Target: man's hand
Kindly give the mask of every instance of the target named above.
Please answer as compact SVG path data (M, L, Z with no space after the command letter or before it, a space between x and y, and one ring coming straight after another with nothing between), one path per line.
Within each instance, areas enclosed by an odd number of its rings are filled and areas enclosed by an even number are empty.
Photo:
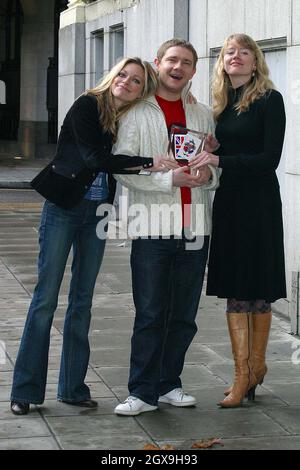
M152 167L148 168L147 167L147 171L156 172L161 171L165 172L171 170L179 168L179 166L175 159L170 159L165 156L157 156L153 157L154 164Z
M175 170L173 170L173 186L178 187L186 187L193 188L198 187L204 184L203 177L202 175L196 176L198 175L192 175L188 173L185 173L190 169L186 166L179 168Z
M194 171L200 168L209 164L215 167L219 167L219 156L217 156L211 153L206 152L208 151L204 151L192 158L191 159L188 165Z
M208 135L205 140L204 150L207 152L212 153L217 150L220 146L219 142L218 141L212 134L208 134Z

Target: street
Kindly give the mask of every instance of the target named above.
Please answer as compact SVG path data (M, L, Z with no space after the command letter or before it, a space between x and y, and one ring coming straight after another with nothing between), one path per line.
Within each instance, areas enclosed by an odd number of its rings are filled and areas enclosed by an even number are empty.
M0 207L4 207L7 204L33 204L31 203L41 204L43 201L43 199L36 191L28 189L0 189Z
M224 389L231 383L233 372L231 351L224 312L224 301L211 297L202 296L198 316L198 332L186 356L186 363L182 376L185 389L196 397L198 402L196 407L182 409L163 404L159 405L159 410L134 417L117 417L113 412L115 406L127 396L127 382L129 369L130 343L134 316L129 263L130 243L119 240L108 240L103 265L96 285L90 334L91 354L87 380L93 398L98 400L99 408L91 410L69 406L55 401L61 351L63 324L70 278L70 263L68 263L59 298L59 304L52 329L48 380L45 403L41 406L34 407L28 416L16 417L10 412L9 405L13 368L28 308L36 281L36 260L38 253L38 229L42 199L32 191L0 190L0 345L2 352L0 356L0 449L71 449L118 450L141 449L149 443L160 447L167 444L179 449L190 449L194 442L210 438L221 438L221 444L215 445L212 449L300 449L300 365L291 358L300 348L299 338L291 337L289 322L274 314L267 358L269 370L262 387L258 387L256 402L250 404L245 402L243 407L229 410L220 410L216 403L222 398Z

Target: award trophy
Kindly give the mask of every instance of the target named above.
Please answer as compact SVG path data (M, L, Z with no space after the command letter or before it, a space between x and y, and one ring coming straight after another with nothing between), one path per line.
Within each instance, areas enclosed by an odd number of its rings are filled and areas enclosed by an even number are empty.
M172 153L176 161L185 165L190 161L190 159L202 151L203 151L207 134L205 133L186 128L178 125L172 125L170 133L169 148L169 153L173 152ZM198 169L194 174L198 175Z

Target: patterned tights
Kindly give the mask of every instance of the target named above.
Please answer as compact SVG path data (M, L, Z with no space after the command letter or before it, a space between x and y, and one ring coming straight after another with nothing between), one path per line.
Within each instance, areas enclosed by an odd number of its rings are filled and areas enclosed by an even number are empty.
M271 304L265 300L242 301L232 298L227 300L227 308L226 313L253 313L257 314L261 313L262 314L271 312Z

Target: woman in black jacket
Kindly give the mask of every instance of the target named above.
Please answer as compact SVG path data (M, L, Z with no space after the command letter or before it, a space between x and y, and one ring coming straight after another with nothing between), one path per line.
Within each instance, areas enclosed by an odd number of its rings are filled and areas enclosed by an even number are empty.
M108 201L113 201L114 189L107 180L106 173L137 173L144 168L154 171L161 169L159 161L154 165L152 158L130 157L122 155L111 157L111 149L117 133L118 119L139 99L154 93L157 85L155 73L150 65L137 58L122 59L99 85L80 96L71 107L64 120L58 142L55 158L32 182L32 186L46 198L42 214L39 235L40 250L38 264L38 280L28 314L15 367L11 398L11 410L14 414L23 415L28 413L30 404L42 404L44 400L47 375L50 331L69 252L73 246L72 276L70 286L68 307L64 324L63 345L58 390L58 400L78 406L95 407L98 403L91 400L89 388L84 382L88 365L90 351L88 337L94 286L101 265L106 239L96 236L96 227L102 217L96 215L98 207Z
M267 370L265 356L271 323L271 302L286 296L285 270L282 213L280 191L276 173L282 151L285 129L285 111L281 94L274 89L263 54L253 39L243 34L236 34L226 39L216 65L213 84L213 97L215 117L217 121L216 136L220 144L215 156L205 151L193 164L196 168L208 163L222 168L220 183L215 195L213 211L213 228L208 269L207 294L227 299L227 319L235 365L235 379L232 387L225 391L226 398L218 404L225 408L240 406L245 394L253 400L256 386L262 383Z

